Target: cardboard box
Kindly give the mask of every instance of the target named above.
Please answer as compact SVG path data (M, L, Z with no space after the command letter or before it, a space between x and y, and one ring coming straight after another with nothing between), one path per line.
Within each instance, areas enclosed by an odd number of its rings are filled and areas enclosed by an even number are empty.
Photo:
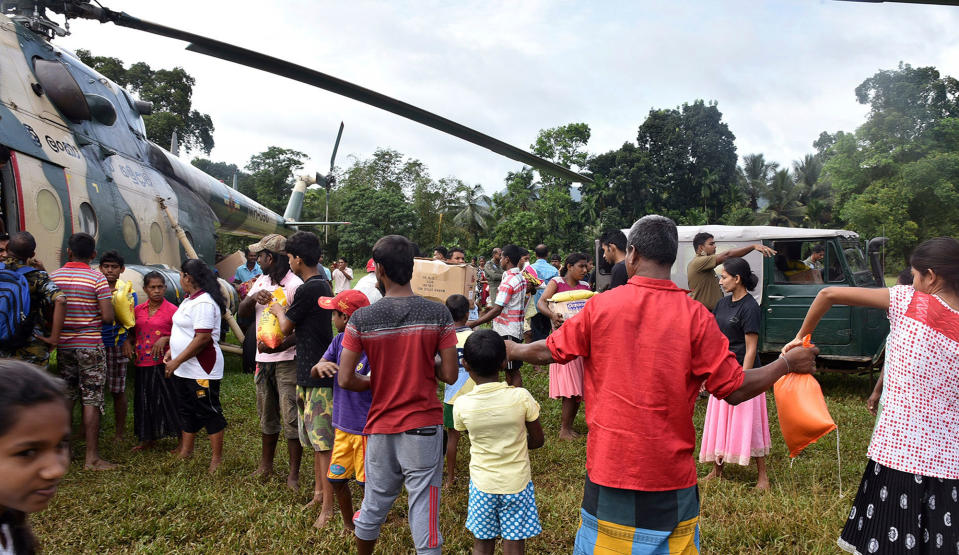
M232 283L237 267L246 263L246 258L245 254L242 250L238 250L222 259L220 262L215 265L220 277L230 283Z
M549 301L549 307L552 311L563 315L564 320L568 320L583 309L585 305L590 299L580 299L557 302Z
M450 295L459 294L466 296L468 300L474 300L475 292L476 270L474 266L466 264L448 264L438 260L423 258L415 258L411 285L414 293L434 301L443 303Z

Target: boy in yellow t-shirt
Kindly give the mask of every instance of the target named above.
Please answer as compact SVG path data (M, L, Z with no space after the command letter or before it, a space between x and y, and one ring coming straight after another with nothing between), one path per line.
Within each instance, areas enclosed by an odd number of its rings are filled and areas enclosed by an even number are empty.
M455 430L469 431L471 447L469 501L466 526L474 535L474 553L493 553L497 536L504 539L504 553L525 553L525 539L539 534L542 529L539 521L531 475L528 449L536 449L544 444L543 431L539 421L539 405L527 390L510 386L498 380L499 372L506 367L505 341L492 330L478 330L466 339L463 351L463 363L476 385L472 390L454 401L453 416Z

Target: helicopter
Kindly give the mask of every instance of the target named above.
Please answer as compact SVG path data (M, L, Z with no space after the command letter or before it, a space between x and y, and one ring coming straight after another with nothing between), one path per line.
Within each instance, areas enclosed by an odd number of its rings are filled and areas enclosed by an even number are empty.
M142 116L150 114L152 107L80 61L71 51L54 46L53 39L69 34L69 19L84 18L131 28L191 43L186 49L306 83L394 113L573 182L589 182L589 178L475 130L415 106L309 68L198 35L146 21L82 0L1 0L0 5L0 231L29 230L37 239L37 256L50 270L64 264L69 235L83 230L97 239L98 251L116 250L127 260L127 270L141 275L158 267L168 272L168 285L176 285L175 270L185 257L196 257L214 265L217 233L258 238L273 233L288 235L302 226L342 224L346 222L298 222L307 186L325 187L328 193L334 182L332 173L342 125L334 147L329 174L298 177L284 214L280 215L179 158L177 154L148 140ZM65 17L64 27L46 15L48 11Z

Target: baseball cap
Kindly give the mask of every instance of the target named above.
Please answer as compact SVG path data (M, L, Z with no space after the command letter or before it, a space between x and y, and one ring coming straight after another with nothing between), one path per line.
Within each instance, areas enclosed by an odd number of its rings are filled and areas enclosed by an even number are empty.
M251 252L258 253L265 250L277 253L281 253L285 252L286 238L279 234L269 234L261 239L259 242L249 245L248 248Z
M318 304L320 308L331 310L337 310L349 316L353 314L356 310L370 304L369 300L363 292L355 289L349 289L341 292L334 297L319 297Z
M367 263L366 267L366 271L369 272L374 272L375 270L375 264L374 259L370 258Z

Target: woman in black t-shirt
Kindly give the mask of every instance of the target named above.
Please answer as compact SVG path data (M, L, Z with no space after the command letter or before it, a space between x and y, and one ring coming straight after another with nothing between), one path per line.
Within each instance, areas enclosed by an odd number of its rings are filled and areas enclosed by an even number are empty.
M714 469L705 479L722 477L723 464L727 462L748 466L751 458L756 458L758 470L757 489L764 490L770 488L764 458L770 451L771 444L765 395L761 395L735 406L709 396L699 460L703 462L714 462ZM759 366L758 351L758 336L760 328L761 316L759 305L749 292L757 285L758 279L744 259L736 257L725 260L719 285L729 294L718 301L714 311L719 328L729 340L729 348L736 356L746 370Z

